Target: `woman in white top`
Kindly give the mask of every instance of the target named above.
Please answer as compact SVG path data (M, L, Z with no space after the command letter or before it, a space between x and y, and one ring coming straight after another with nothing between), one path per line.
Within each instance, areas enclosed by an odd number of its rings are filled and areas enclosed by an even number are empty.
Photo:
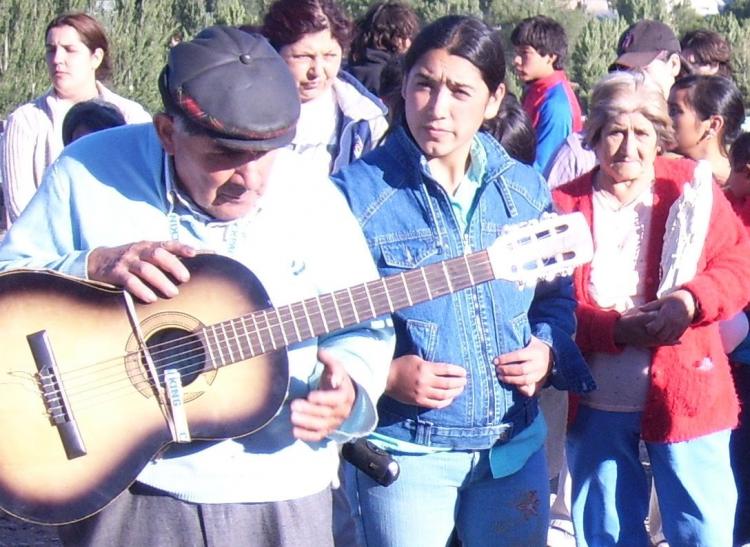
M268 9L261 31L286 62L296 82L302 107L295 138L291 146L296 152L313 158L326 174L335 172L341 167L350 163L376 146L387 129L386 108L378 98L373 95L354 77L341 70L342 56L351 43L352 24L334 0L276 0Z
M104 29L96 19L84 13L68 13L57 17L48 24L45 33L46 60L52 87L48 92L12 112L8 118L2 143L2 175L5 204L8 225L16 219L39 187L46 167L54 161L63 148L62 123L67 112L75 103L96 98L112 103L121 111L128 123L150 122L151 117L138 103L124 98L107 89L101 82L107 79L111 70L108 42Z

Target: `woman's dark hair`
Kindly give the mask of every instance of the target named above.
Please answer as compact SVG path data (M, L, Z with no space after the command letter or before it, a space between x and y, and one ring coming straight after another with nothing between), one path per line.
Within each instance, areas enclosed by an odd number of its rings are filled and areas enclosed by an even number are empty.
M102 81L107 81L112 71L112 66L110 57L108 40L103 26L94 18L87 14L82 12L73 12L63 14L50 21L45 30L45 40L50 30L54 28L65 26L69 26L75 29L79 35L81 40L92 53L98 48L102 50L102 59L100 64L96 71L96 79Z
M567 58L568 42L564 28L555 20L545 16L539 15L524 19L513 29L510 39L513 46L532 46L541 56L550 55L557 55L552 67L557 70L563 70Z
M687 59L683 54L683 61L690 67L693 65L711 66L716 65L718 69L717 75L732 78L731 57L731 48L728 43L722 35L714 31L706 29L698 29L686 33L682 38L680 42L682 50L692 52L694 56L694 60Z
M383 51L394 54L403 52L408 41L412 40L419 30L420 26L419 18L411 7L399 1L388 0L373 4L364 15L356 23L350 53L350 62L355 63L361 62L365 57L367 48Z
M469 16L452 15L443 17L426 26L415 38L404 59L404 75L407 75L421 57L429 51L437 49L446 49L449 54L461 57L472 63L480 71L483 80L492 94L504 82L506 69L501 37L499 33L491 29L479 19Z
M693 74L677 80L673 86L671 91L686 90L685 99L688 106L693 109L700 120L706 120L712 116L717 115L722 117L724 122L723 131L717 136L720 140L721 150L725 151L741 133L741 126L745 117L745 111L742 95L733 80L722 76L710 76Z
M343 51L347 50L351 42L352 24L341 8L332 0L276 0L269 8L264 18L261 32L278 52L282 47L295 43L305 35L329 29L332 36L339 44Z
M513 93L507 93L502 101L497 116L485 124L485 129L497 139L511 157L525 164L532 165L535 159L536 149L536 135L528 115Z
M750 133L745 132L740 135L733 143L731 146L729 156L732 169L737 169L749 164L750 164Z
M73 141L73 137L76 130L81 127L88 128L88 134L105 129L125 125L126 121L120 110L114 104L98 99L94 99L77 103L70 108L63 121L62 129L63 143L66 145Z
M401 54L392 56L388 61L381 72L379 79L379 97L388 108L388 120L390 124L398 120L401 113L402 102L401 97L401 90L404 74L403 64L405 55Z
M445 49L449 54L461 57L473 64L480 72L482 79L492 94L504 82L506 69L504 53L500 33L491 29L479 19L469 16L449 15L438 19L421 30L406 53L403 59L403 79L407 78L410 71L423 55L432 50ZM404 99L399 95L394 108L399 120L403 123ZM392 123L388 132L395 128L397 124Z

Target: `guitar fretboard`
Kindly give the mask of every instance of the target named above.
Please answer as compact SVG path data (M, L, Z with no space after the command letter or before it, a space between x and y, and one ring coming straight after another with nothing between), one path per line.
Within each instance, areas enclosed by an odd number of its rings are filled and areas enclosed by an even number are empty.
M216 368L240 361L327 333L345 328L426 301L495 279L487 250L471 254L318 296L288 305L260 310L244 316L208 326L203 330L211 363Z

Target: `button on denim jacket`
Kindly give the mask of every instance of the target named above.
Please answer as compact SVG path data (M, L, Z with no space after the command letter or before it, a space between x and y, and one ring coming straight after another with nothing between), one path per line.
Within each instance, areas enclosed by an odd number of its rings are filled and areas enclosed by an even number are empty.
M496 280L393 313L397 337L395 357L413 353L428 361L454 363L467 369L467 384L463 392L446 408L434 410L401 403L385 395L378 403L379 419L378 432L403 441L458 450L484 449L510 439L534 420L538 412L537 398L528 398L498 380L492 360L497 356L526 347L532 334L552 346L555 362L551 382L556 388L582 392L594 389L594 382L573 339L575 303L570 278L566 277L539 283L534 287L519 288L515 282ZM384 144L332 177L342 190L362 228L381 275L396 274L488 247L508 224L535 219L552 208L550 194L542 178L531 167L515 162L495 140L482 132L478 137L487 154L487 167L466 232L462 233L444 189L429 174L425 157L402 126L389 135Z

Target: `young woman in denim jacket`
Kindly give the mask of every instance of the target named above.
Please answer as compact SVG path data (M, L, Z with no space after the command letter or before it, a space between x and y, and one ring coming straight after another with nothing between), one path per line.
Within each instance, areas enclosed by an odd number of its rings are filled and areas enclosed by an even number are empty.
M545 545L549 492L543 447L546 428L535 397L548 380L558 387L584 392L594 386L572 338L575 306L568 278L521 289L514 283L498 280L393 313L398 341L385 395L379 402L379 425L371 440L388 450L401 466L401 477L386 489L358 471L356 481L367 544L371 546L446 546L454 528L463 545ZM535 219L551 209L549 192L539 174L510 158L503 148L479 128L496 115L504 94L505 61L499 36L476 18L450 15L431 24L418 35L406 56L402 114L384 144L334 177L357 217L382 275L395 274L490 246L507 225Z

